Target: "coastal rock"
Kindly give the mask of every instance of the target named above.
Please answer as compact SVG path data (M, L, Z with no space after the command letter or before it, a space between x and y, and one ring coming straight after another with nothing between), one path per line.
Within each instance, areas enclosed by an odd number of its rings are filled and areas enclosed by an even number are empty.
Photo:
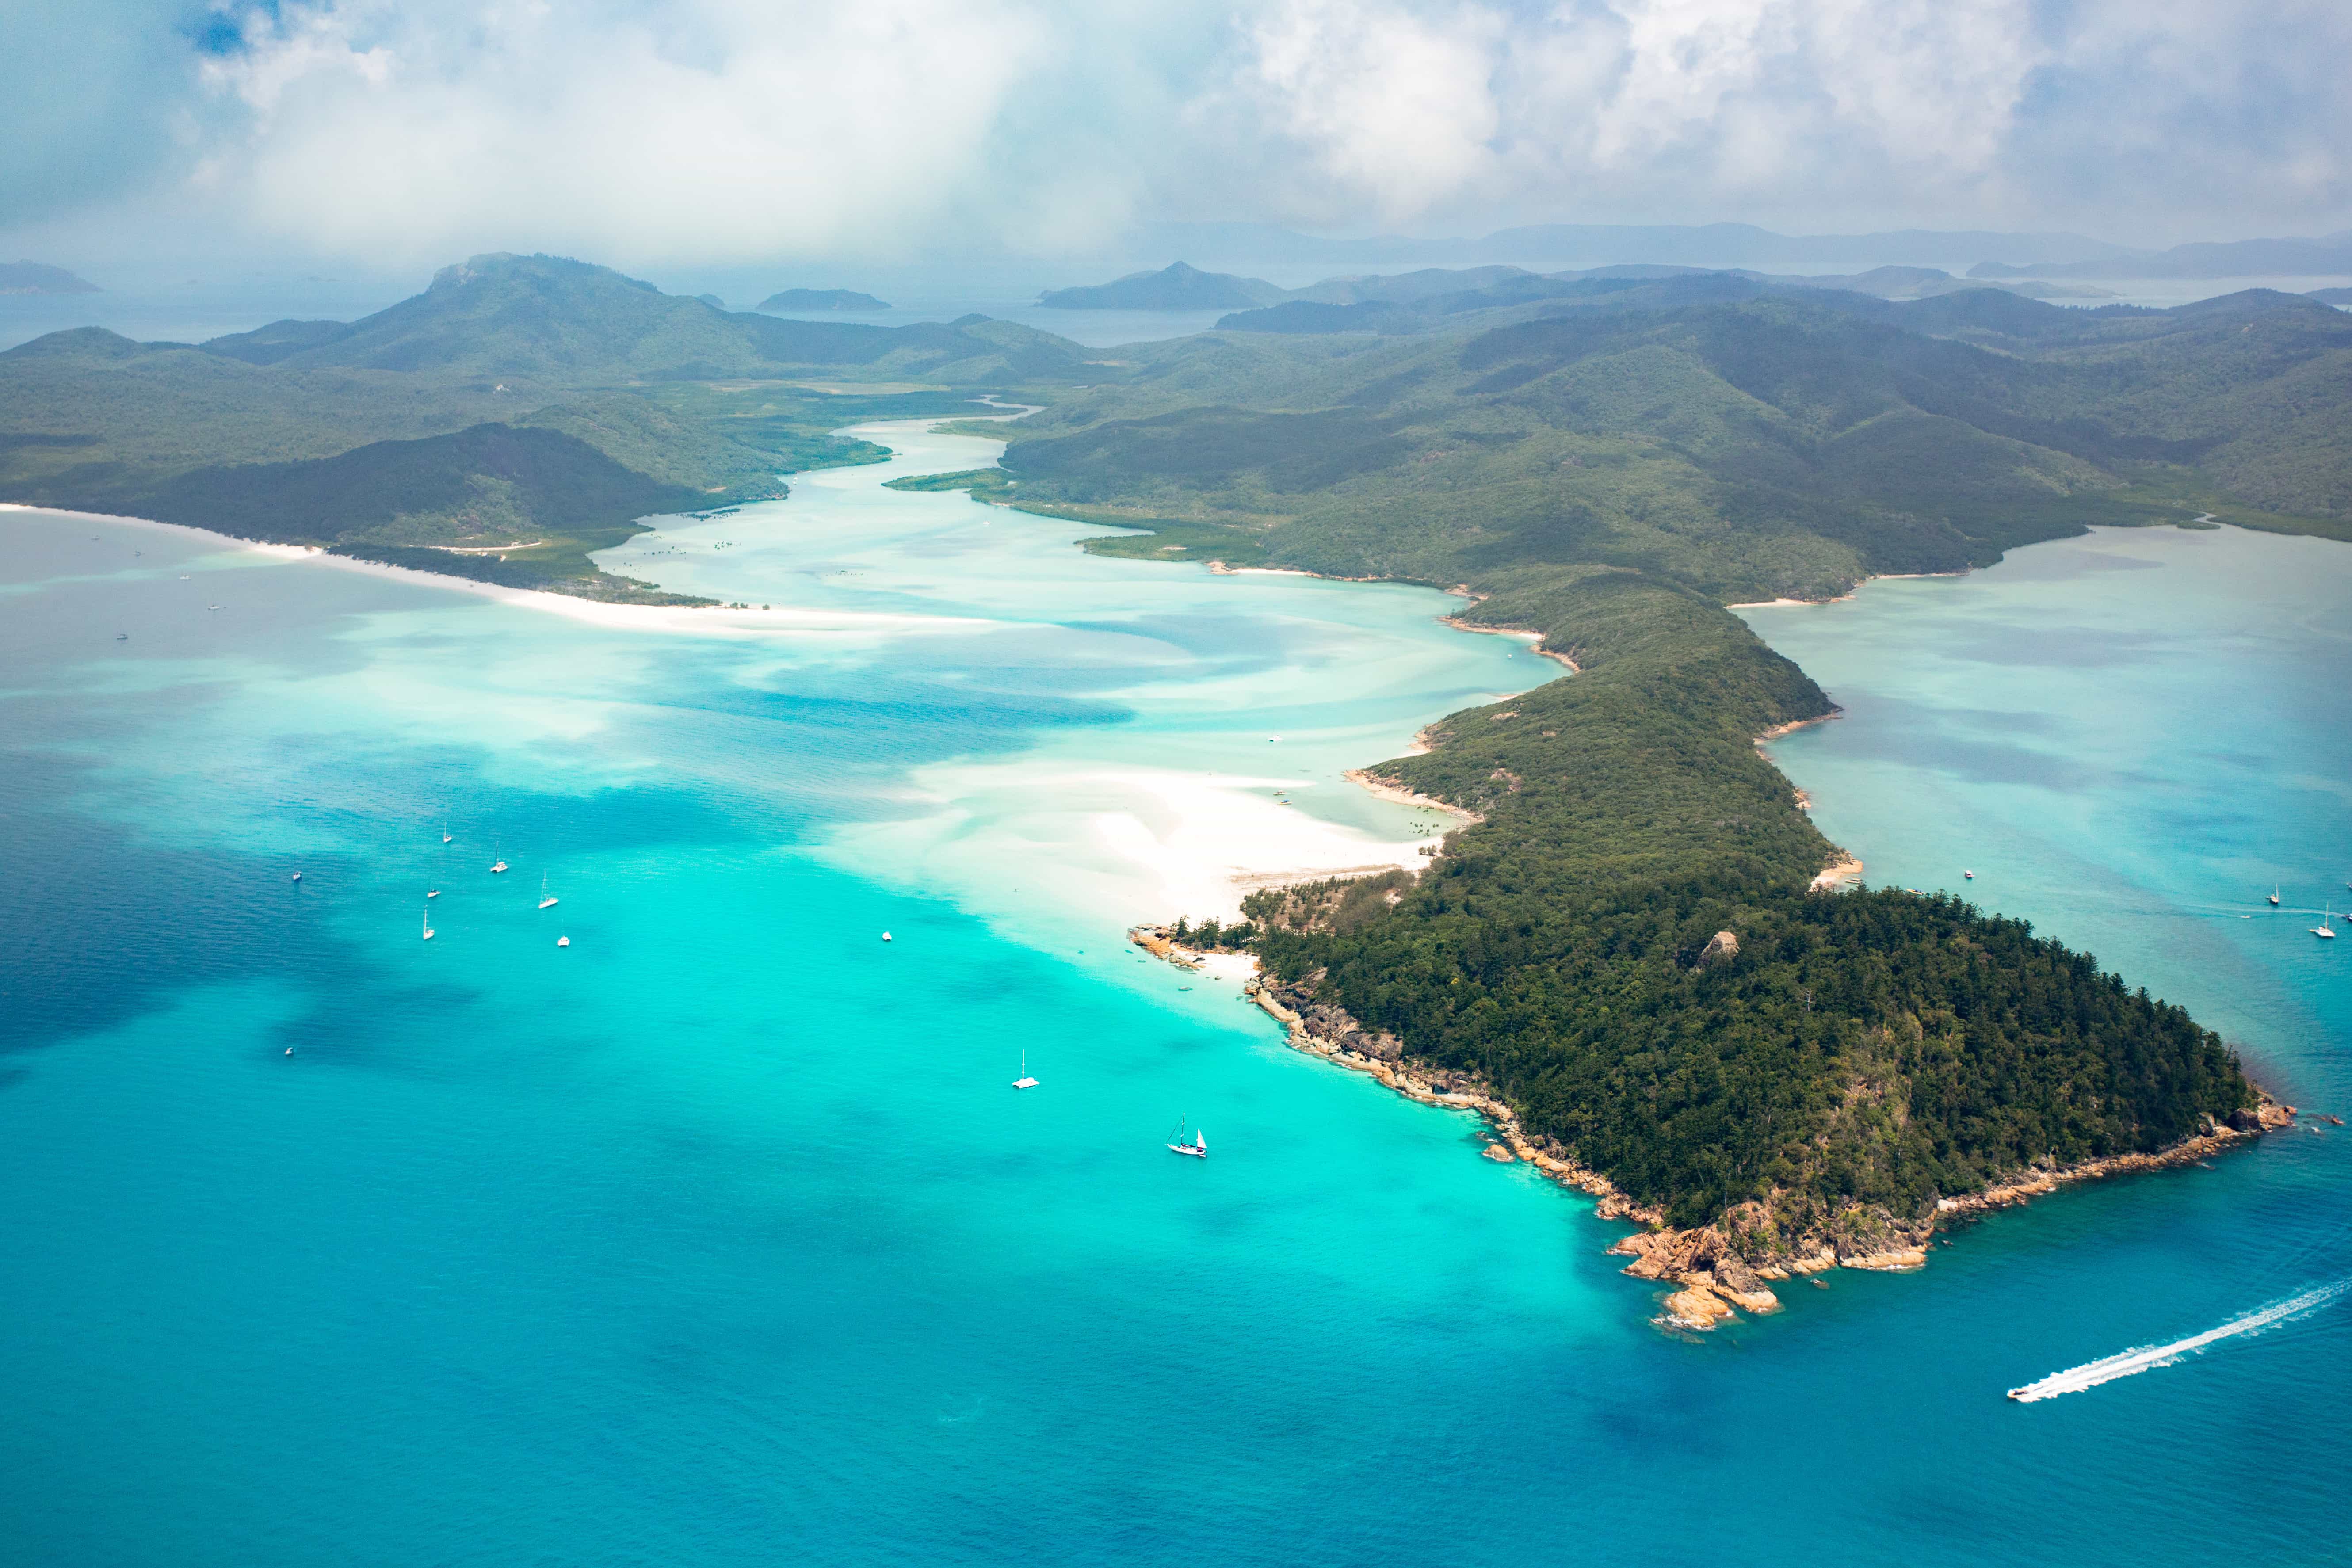
M1780 1310L1782 1304L1775 1293L1761 1287L1748 1290L1738 1290L1727 1289L1718 1283L1716 1289L1736 1307L1751 1314L1761 1315Z
M1497 1163L1516 1163L1517 1158L1507 1147L1498 1143L1487 1144L1483 1152L1485 1157Z
M1926 1267L1927 1259L1923 1248L1904 1248L1860 1255L1841 1256L1836 1260L1840 1267L1852 1269L1875 1271L1907 1271Z
M2262 1130L2263 1124L2260 1112L2252 1109L2241 1108L2231 1112L2228 1121L2229 1127L2239 1131L2256 1131Z
M1736 1316L1732 1307L1711 1290L1702 1286L1692 1286L1668 1296L1663 1303L1665 1320L1675 1326L1700 1331L1711 1330L1720 1322Z
M1739 950L1738 939L1734 931L1724 930L1717 932L1709 941L1699 955L1697 962L1700 967L1710 967L1735 959Z

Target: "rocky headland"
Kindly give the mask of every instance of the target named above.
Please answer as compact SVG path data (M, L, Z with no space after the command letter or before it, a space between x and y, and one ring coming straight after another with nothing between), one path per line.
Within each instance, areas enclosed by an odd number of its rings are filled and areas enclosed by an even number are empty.
M2221 1120L2205 1116L2197 1133L2165 1149L2026 1169L1979 1192L1940 1198L1930 1214L1908 1218L1859 1205L1792 1230L1784 1213L1769 1201L1741 1205L1706 1226L1675 1230L1657 1209L1638 1203L1556 1140L1529 1134L1491 1086L1471 1074L1410 1062L1397 1036L1366 1027L1348 1011L1319 996L1320 972L1286 984L1254 978L1244 984L1244 995L1286 1027L1291 1047L1368 1075L1410 1100L1478 1113L1493 1131L1483 1154L1498 1163L1526 1163L1550 1179L1594 1196L1596 1215L1645 1226L1615 1241L1608 1250L1631 1259L1622 1273L1675 1287L1662 1300L1655 1322L1665 1330L1703 1330L1781 1309L1773 1285L1837 1268L1904 1273L1926 1267L1938 1230L2053 1193L2070 1184L2200 1163L2294 1122L2296 1109L2268 1099ZM1188 969L1198 969L1204 954L1178 942L1171 927L1144 926L1130 930L1129 939L1153 955ZM1700 962L1717 963L1737 956L1738 938L1727 931L1709 943Z

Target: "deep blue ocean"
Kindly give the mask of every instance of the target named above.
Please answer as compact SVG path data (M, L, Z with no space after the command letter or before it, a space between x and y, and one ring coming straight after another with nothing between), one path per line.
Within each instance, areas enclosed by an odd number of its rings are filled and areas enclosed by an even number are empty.
M604 625L112 521L0 511L0 1207L9 1229L0 1276L0 1561L83 1565L1525 1563L1529 1561L2126 1564L2342 1560L2352 1305L2331 1301L2147 1370L2029 1405L2005 1388L2214 1328L2352 1274L2352 1130L2288 1134L2200 1169L2079 1189L1962 1230L1923 1273L1791 1285L1786 1312L1686 1340L1651 1327L1656 1289L1622 1276L1588 1199L1477 1158L1476 1125L1293 1052L1233 988L1137 959L1119 927L1205 891L1185 858L1218 831L1295 837L1302 864L1408 841L1427 824L1339 782L1435 716L1549 676L1514 640L1446 631L1437 594L1083 557L1070 526L872 486L877 471L798 479L793 500L641 539L625 569L806 614L707 635ZM1847 710L1775 752L1874 882L1965 888L2199 1011L2295 1104L2351 1110L2352 945L2306 934L2352 879L2351 549L2260 534L2158 531L2039 546L1967 579L1873 583L1843 605L1750 612ZM912 466L969 468L986 445L903 437ZM1208 1131L1211 1160L1176 1161L1161 1145L1180 1113Z

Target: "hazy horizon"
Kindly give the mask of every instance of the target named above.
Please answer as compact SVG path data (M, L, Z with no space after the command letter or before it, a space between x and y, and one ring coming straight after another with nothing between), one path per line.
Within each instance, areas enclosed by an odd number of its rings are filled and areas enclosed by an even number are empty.
M23 153L0 173L0 255L121 274L267 268L409 276L482 250L550 251L660 276L758 268L910 275L947 263L1067 281L1172 257L1147 242L1169 224L1256 224L1332 237L1474 237L1521 225L1751 223L1786 236L1917 229L2067 233L2150 250L2186 241L2325 235L2352 227L2352 131L2332 109L2352 16L2281 0L2252 5L2000 3L1964 11L1903 0L1798 6L1782 0L1622 0L1577 7L1360 0L1163 1L1108 11L1055 4L885 0L850 13L726 4L605 5L564 14L447 0L398 6L367 0L248 7L110 0L11 17L0 122Z

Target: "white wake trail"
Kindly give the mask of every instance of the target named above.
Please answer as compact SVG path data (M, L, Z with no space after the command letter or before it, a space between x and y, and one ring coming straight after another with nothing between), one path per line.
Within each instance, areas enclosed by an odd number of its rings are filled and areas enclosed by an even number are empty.
M2272 1303L2213 1329L2167 1344L2136 1348L2053 1374L2010 1392L2010 1398L2022 1402L2034 1402L2079 1392L2156 1368L2167 1366L2218 1341L2255 1333L2319 1310L2352 1289L2352 1279L2347 1279Z

